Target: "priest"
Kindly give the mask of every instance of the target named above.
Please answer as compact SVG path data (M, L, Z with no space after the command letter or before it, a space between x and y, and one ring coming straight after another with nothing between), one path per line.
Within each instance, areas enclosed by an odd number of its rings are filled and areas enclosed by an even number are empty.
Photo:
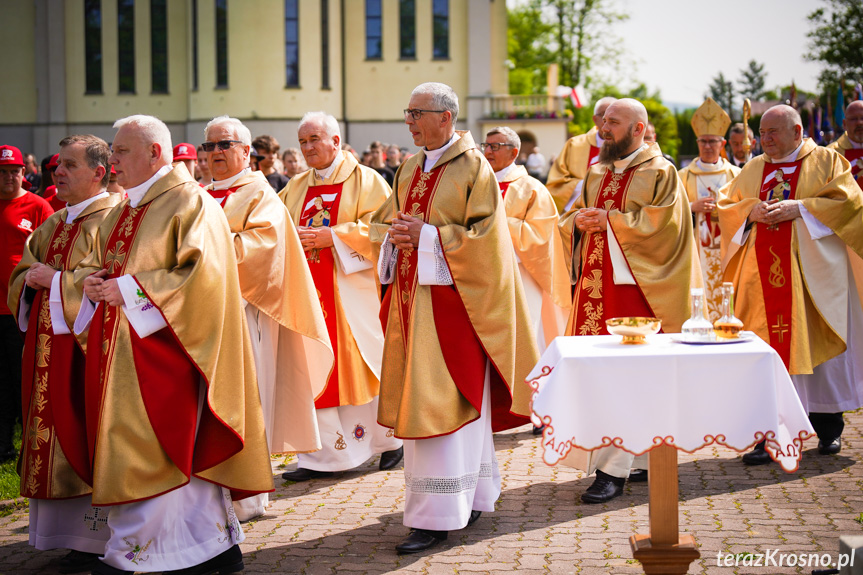
M661 318L663 332L678 332L690 313L689 288L701 285L701 275L694 244L691 215L685 191L673 165L664 159L657 144L645 145L643 140L648 121L645 107L635 99L622 99L611 104L605 112L601 133L604 142L598 162L586 175L584 192L560 222L575 290L573 308L566 331L567 335L607 335L605 320L626 315ZM576 449L566 463L590 473L596 470L596 480L580 498L587 504L604 503L620 495L633 464L633 455L615 447L604 447L590 454ZM646 472L641 472L631 480L646 480Z
M255 365L270 453L310 453L321 448L315 416L314 399L323 391L332 368L334 358L324 318L303 250L291 217L262 172L250 170L251 133L237 118L219 116L206 125L204 146L213 181L206 189L223 208L230 227L238 265L239 279L246 319L255 359ZM245 521L263 514L268 503L268 493L233 502L239 519Z
M59 562L61 573L88 570L98 564L97 559L104 551L109 532L106 524L109 508L91 506L91 488L85 481L89 462L84 404L84 355L70 331L78 310L73 298L64 298L61 278L70 279L78 263L92 251L97 228L121 198L107 192L110 148L104 141L92 134L65 137L60 143L59 162L54 177L58 196L67 206L55 213L30 235L24 247L21 261L14 269L10 280L9 309L15 310L20 329L26 333L23 364L22 403L24 437L18 470L21 480L20 493L29 499L29 518L30 544L41 550L64 548L72 550Z
M251 347L244 323L240 287L230 231L221 207L195 181L182 164L172 168L171 135L166 125L155 117L138 115L116 121L111 161L128 196L104 220L97 231L94 251L77 268L74 280L60 284L65 294L84 288L75 326L76 335L86 333L87 349L84 405L86 412L89 463L84 480L93 487L93 504L112 506L107 522L111 533L103 560L93 571L96 575L188 569L203 573L243 569L239 544L244 538L231 501L274 489Z
M611 96L602 98L596 102L592 119L594 124L587 133L570 138L565 144L563 149L550 168L546 185L553 197L558 210L561 214L568 211L583 190L585 177L590 168L597 163L603 141L599 130L602 126L604 113L610 104L617 100Z
M687 166L678 172L685 187L694 219L694 231L703 278L707 317L712 323L720 318L722 301L720 288L723 280L721 271L720 234L717 215L715 211L719 190L741 171L720 155L721 150L725 143L724 136L731 122L730 116L709 96L693 115L691 121L700 155Z
M863 313L861 309L863 238L859 228L863 217L863 193L854 181L848 161L837 151L817 146L810 138L803 138L802 122L797 110L781 104L768 109L761 118L760 129L763 154L747 163L738 177L724 187L718 207L725 277L734 283L736 296L735 312L746 328L770 343L784 361L819 439L818 452L831 455L841 451L841 436L844 426L842 412L863 407ZM772 461L761 442L743 457L743 462L754 466Z
M835 150L844 156L851 164L852 175L860 186L863 179L861 172L863 168L863 100L854 100L847 106L843 123L845 131L838 140L830 144L828 148Z
M386 287L380 315L386 334L378 421L405 440L405 523L412 531L396 548L399 553L416 553L445 541L449 531L472 525L484 511L493 511L502 487L491 433L528 423L529 389L524 379L538 359L499 188L489 163L481 156L469 132L456 132L454 126L459 110L457 94L447 85L430 82L413 89L404 120L421 151L403 163L396 172L394 193L372 218L371 236L376 248L380 282Z
M390 188L377 172L359 164L353 154L340 149L340 130L335 118L322 112L311 112L304 116L298 128L298 140L309 170L293 177L279 194L295 222L314 282L335 356L335 365L323 391L315 403L322 446L321 452L298 454L298 469L283 473L283 479L293 481L332 476L334 472L353 469L377 454L381 454L379 468L386 471L398 465L403 455L402 442L377 422L383 335L377 315L381 305L377 295L368 225L371 215L389 196Z

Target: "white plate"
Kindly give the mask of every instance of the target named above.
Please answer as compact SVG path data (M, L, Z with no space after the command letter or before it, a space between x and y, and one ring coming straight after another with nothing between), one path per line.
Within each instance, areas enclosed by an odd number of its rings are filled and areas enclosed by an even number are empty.
M732 339L726 339L718 338L714 341L685 341L682 334L671 334L671 340L677 343L692 345L706 345L729 344L739 343L751 341L756 337L754 333L750 332L740 332L738 338Z

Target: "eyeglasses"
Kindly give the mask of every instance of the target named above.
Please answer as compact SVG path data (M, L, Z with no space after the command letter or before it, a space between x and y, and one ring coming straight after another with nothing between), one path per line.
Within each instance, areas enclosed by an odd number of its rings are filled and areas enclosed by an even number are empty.
M202 148L206 152L212 152L217 148L222 151L226 151L231 148L232 148L234 144L241 144L241 141L231 140L224 140L217 142L205 142L201 144Z
M512 144L506 143L490 143L484 142L479 144L480 149L485 152L487 148L491 148L492 152L496 152L500 150L501 146L512 147L516 147Z
M713 146L718 145L723 141L720 139L712 139L698 138L697 141L700 144L708 146Z
M404 115L406 119L410 115L414 120L418 120L421 118L423 113L442 113L447 110L435 110L413 109L404 109Z

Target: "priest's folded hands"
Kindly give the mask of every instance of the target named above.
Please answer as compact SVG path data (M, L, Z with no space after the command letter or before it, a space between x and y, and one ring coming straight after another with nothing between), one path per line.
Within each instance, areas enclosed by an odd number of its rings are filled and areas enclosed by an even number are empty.
M104 301L108 304L114 306L120 306L124 304L124 300L120 290L116 279L105 279L108 274L108 270L102 269L86 278L84 281L84 293L91 301L95 302Z
M599 208L583 208L578 211L575 217L575 224L582 233L599 233L606 230L607 226L607 211Z
M425 224L422 219L414 217L399 211L396 218L391 221L391 226L389 232L389 240L397 249L409 251L418 248L419 244L421 229Z

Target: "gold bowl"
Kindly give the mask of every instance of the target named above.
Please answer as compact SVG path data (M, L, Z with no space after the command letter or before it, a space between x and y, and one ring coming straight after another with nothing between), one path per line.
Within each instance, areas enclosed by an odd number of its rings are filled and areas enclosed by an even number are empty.
M642 344L646 343L645 336L655 334L661 329L661 320L654 317L619 317L606 320L606 324L608 331L612 334L622 336L622 344Z

